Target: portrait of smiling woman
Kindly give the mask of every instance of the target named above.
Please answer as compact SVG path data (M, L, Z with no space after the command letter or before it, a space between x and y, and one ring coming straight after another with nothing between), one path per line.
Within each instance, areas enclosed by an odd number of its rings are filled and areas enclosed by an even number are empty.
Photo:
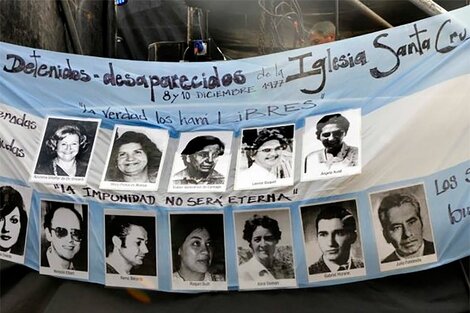
M113 145L110 157L105 181L122 182L155 183L157 178L162 157L162 153L157 146L146 134L134 131L125 131L122 135L118 136L116 131L116 138Z
M2 186L0 189L0 251L22 256L24 253L25 240L27 228L28 220L27 214L24 207L24 202L20 193L10 186Z
M172 278L173 284L189 281L225 281L225 273L223 225L223 214L173 214L171 217L171 238L173 269L173 273Z
M260 211L255 213L239 211L235 215L237 232L239 265L238 270L238 275L241 287L257 287L256 282L262 282L291 279L295 279L294 271L292 249L292 239L290 229L289 211L284 209L278 210Z
M89 163L91 152L99 124L98 121L58 119L54 118L49 118L47 124L42 144L34 174L37 174L60 177L64 176L85 178Z
M294 125L283 126L257 129L247 129L243 131L242 144L242 149L239 154L236 184L235 190L248 189L265 188L271 186L293 184L293 143Z

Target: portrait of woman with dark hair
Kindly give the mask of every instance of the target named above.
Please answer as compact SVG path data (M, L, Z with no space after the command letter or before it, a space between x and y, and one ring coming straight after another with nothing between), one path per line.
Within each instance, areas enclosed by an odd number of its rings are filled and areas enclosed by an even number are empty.
M250 249L249 253L243 253L239 247L239 259L241 263L239 266L239 281L244 282L274 281L281 279L294 279L294 273L291 246L283 251L277 247L282 235L279 224L277 220L266 215L261 215L255 214L245 221L243 232L243 239L247 242Z
M280 127L264 128L256 130L250 129L244 131L242 141L243 151L241 152L244 157L239 161L239 171L236 183L236 189L248 189L261 188L276 185L284 185L289 184L289 181L293 180L293 137L294 125ZM279 183L286 179L291 179L286 183ZM253 131L257 133L253 137ZM240 164L244 162L247 164Z
M186 282L225 282L225 269L223 235L223 215L219 214L173 214L171 217L171 239L173 270L172 280L174 287L180 286Z
M154 183L156 182L162 158L162 153L157 146L146 134L134 131L125 131L122 135L118 136L116 131L116 137L111 152L107 170L105 180L115 182Z
M2 186L0 189L0 251L17 255L23 255L24 251L25 241L27 229L28 219L22 195L15 189L10 186Z

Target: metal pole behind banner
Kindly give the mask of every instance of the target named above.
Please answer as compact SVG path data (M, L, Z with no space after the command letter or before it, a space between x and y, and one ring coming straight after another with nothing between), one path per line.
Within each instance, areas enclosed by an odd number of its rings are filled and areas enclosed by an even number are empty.
M365 5L359 0L347 0L352 4L353 4L369 17L377 22L387 28L392 28L393 26L380 16L368 7Z
M408 0L411 2L431 16L438 15L436 14L446 13L447 11L432 0Z

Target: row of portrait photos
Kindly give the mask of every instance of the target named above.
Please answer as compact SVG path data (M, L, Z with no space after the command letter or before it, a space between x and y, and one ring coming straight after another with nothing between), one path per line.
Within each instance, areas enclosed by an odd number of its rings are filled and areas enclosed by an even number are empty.
M205 131L181 133L176 151L169 144L168 130L137 126L115 125L100 184L100 189L124 190L157 191L164 167L165 155L174 154L173 165L170 174L165 174L169 192L221 192L226 191L232 157L233 131ZM359 108L340 112L308 117L305 121L305 128L301 148L300 181L308 181L326 179L361 173L361 113ZM86 184L89 171L93 164L92 156L102 152L93 153L98 139L99 119L73 119L48 117L43 133L42 142L36 157L30 181L44 183ZM234 190L248 190L293 185L295 180L296 154L295 124L272 126L242 129L237 151L234 184Z
M423 183L370 193L371 225L361 225L356 199L345 199L333 202L299 205L298 214L293 214L292 208L279 208L233 211L233 226L223 212L191 211L167 212L168 220L158 220L155 211L145 210L104 208L104 219L89 214L89 204L42 199L38 210L30 210L32 189L15 185L0 186L1 213L0 258L24 264L25 253L34 250L39 251L40 274L88 280L91 262L100 262L105 275L105 284L111 286L159 289L157 263L165 265L166 277L171 277L171 290L227 290L227 273L233 276L234 270L227 271L226 242L235 242L236 248L231 255L236 255L237 260L230 260L235 264L239 289L260 289L298 286L299 271L305 271L310 283L367 276L369 266L376 269L375 261L370 259L371 252L364 254L364 247L374 244L363 239L364 227L373 227L380 272L396 270L438 261ZM38 234L27 236L30 212L36 212ZM293 228L299 215L303 238L302 243L296 243ZM39 241L39 249L25 249L26 238ZM95 229L96 234L102 233L103 239L90 234L90 225L101 225L105 225L103 231ZM100 251L96 237L103 243L103 256L89 255L90 251ZM298 264L303 253L305 257L305 268Z

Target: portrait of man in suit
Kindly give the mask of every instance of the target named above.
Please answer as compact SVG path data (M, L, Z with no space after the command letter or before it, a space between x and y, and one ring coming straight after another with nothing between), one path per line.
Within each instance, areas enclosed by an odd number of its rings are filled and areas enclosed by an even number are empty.
M379 206L378 211L379 220L382 227L382 233L387 243L392 244L396 250L381 260L381 263L386 263L428 255L435 254L434 242L424 239L423 233L423 219L421 215L421 206L418 200L413 194L405 192L397 191L389 194L382 199Z
M322 253L319 259L308 267L309 275L357 269L364 268L364 264L361 259L352 257L351 248L358 238L356 220L353 214L339 203L334 203L323 206L317 216L315 222L316 233L318 244Z

